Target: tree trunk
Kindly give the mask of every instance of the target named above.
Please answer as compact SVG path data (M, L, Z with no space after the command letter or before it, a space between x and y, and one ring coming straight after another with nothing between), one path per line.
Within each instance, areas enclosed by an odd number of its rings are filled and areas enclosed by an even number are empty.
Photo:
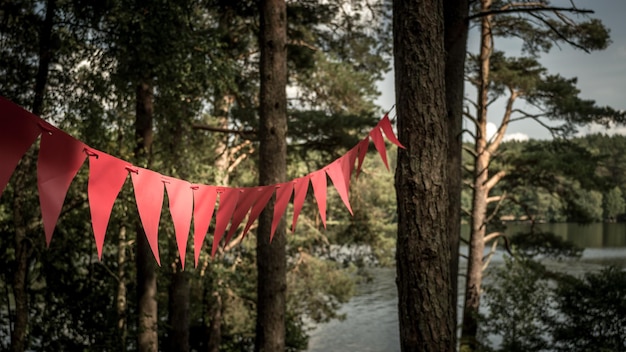
M171 280L169 294L169 321L170 330L168 338L169 346L169 351L177 351L184 352L189 351L189 322L190 318L189 314L190 310L189 302L190 296L190 287L188 278L186 273L176 267Z
M489 190L487 183L489 177L488 170L490 155L487 151L487 112L489 77L490 57L492 50L491 23L492 15L481 17L481 34L480 61L478 93L478 110L476 116L476 135L473 183L473 195L470 225L470 236L469 255L467 269L464 307L461 340L461 351L474 351L479 347L477 339L478 325L478 315L480 303L483 264L484 240L486 232L487 201ZM491 0L481 0L481 11L488 11L491 6Z
M455 318L451 272L451 238L448 234L447 218L448 210L447 173L448 127L445 88L445 66L443 0L416 1L394 0L393 5L394 53L395 79L399 137L407 150L398 150L398 163L395 180L398 205L398 234L396 255L401 351L456 351L454 323Z
M262 186L286 181L286 136L287 132L286 97L287 68L286 45L287 28L286 5L284 0L261 0L260 5L260 75L261 79L260 102L260 124L259 128L260 148L259 181ZM257 313L255 351L278 352L285 350L286 269L286 227L284 217L280 222L274 238L270 242L270 233L273 215L274 204L271 200L260 216L257 237L257 267L258 273L257 296Z
M448 230L451 248L451 268L450 274L452 282L451 292L453 296L452 301L456 311L458 299L459 243L461 231L460 227L461 223L462 160L462 130L464 95L464 72L467 47L469 5L467 0L446 1L444 8L445 45L446 57L445 75L446 95L446 105L448 113L448 155L447 184L449 200L448 205ZM456 331L456 319L454 319L454 330Z
M158 352L158 318L157 295L157 283L156 262L143 229L138 221L136 227L136 249L138 316L138 328L137 343L139 352ZM150 153L153 136L152 126L153 118L153 86L145 81L138 84L136 94L136 110L135 133L136 140L135 159L142 165L149 166Z
M206 352L219 352L219 348L221 341L222 303L221 296L217 288L214 289L212 289L211 299L204 298L209 302L207 306L209 310L205 325L207 339L206 341L207 345Z
M121 225L119 233L118 246L118 256L117 260L118 270L118 284L116 296L117 297L116 302L117 326L118 334L118 342L120 350L126 350L127 324L126 312L127 304L127 299L126 294L127 290L126 285L126 249L127 245L126 230L126 225Z
M15 231L15 252L16 260L13 279L13 292L15 303L15 318L11 336L11 351L18 352L24 351L27 346L28 324L29 317L27 283L29 266L28 262L32 252L31 241L27 238L29 219L25 219L21 209L26 202L23 191L27 186L29 175L35 175L34 162L36 153L28 151L22 160L22 164L14 177L16 181L14 188L13 220ZM39 59L37 73L35 79L34 97L32 107L32 113L38 116L43 114L45 92L48 84L49 67L52 60L53 53L50 47L56 9L56 0L48 0L46 7L46 14L39 35Z

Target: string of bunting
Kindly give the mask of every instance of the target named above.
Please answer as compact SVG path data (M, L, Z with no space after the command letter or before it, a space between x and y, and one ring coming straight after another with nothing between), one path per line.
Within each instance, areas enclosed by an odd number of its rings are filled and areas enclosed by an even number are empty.
M327 177L331 181L348 210L352 214L349 198L350 181L353 173L359 174L371 140L389 171L383 134L392 144L404 149L394 133L387 113L367 136L345 154L321 169L287 182L272 185L253 187L228 187L198 184L162 175L157 172L132 165L131 163L90 147L35 115L4 98L0 97L0 164L0 195L2 194L20 160L35 141L41 135L37 166L37 183L46 242L49 247L69 187L85 160L89 159L88 196L92 225L98 256L101 260L105 236L113 205L130 173L137 207L144 231L156 261L160 265L158 242L158 230L164 196L166 190L181 263L184 269L187 241L193 217L193 234L194 262L197 267L200 251L215 212L215 228L211 252L213 257L225 232L225 243L229 242L247 215L248 219L244 227L242 237L247 233L270 199L275 195L275 204L270 236L271 240L289 202L293 199L293 214L291 231L295 231L297 221L311 183L322 222L326 229Z

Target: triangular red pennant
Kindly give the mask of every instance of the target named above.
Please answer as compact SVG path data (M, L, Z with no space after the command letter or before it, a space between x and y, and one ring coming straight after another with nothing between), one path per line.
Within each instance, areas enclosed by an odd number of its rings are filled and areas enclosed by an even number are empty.
M197 266L200 252L213 215L217 198L217 186L194 185L192 189L194 193L194 208L193 212L194 224L194 261L196 268Z
M358 146L355 146L344 155L341 160L342 170L345 176L346 174L345 180L346 188L349 192L350 188L351 178L354 171L355 165L355 161L358 156Z
M259 191L255 188L239 188L240 193L238 202L233 214L231 225L225 240L225 244L229 243L237 229L255 202L257 197L259 196Z
M295 232L297 221L305 200L307 193L310 180L310 176L309 175L299 178L293 181L294 185L294 195L293 206L294 204L293 213L292 228L292 232Z
M0 195L1 195L16 167L19 161L41 133L41 129L37 125L33 115L10 101L0 98L0 123L2 127L0 131Z
M129 163L100 151L90 151L89 166L88 195L93 231L99 260L101 260L103 245L112 209L115 201L128 175L128 170L125 168L131 166Z
M220 194L220 199L218 211L216 217L216 225L213 239L211 256L214 256L217 250L219 243L232 216L237 204L239 196L239 189L231 188L221 187L218 191Z
M160 266L160 261L158 245L158 230L164 195L164 187L162 175L156 172L150 170L136 167L136 169L131 171L131 175L137 207L144 231L152 251L159 266Z
M275 189L275 185L269 186L261 186L255 188L258 194L255 202L250 213L249 217L243 232L241 236L245 236L254 222L260 215L263 210L271 198Z
M361 140L357 146L358 150L358 163L356 171L356 177L358 177L362 168L364 159L368 151L369 147L369 136L362 140Z
M320 215L324 228L326 228L326 209L327 187L327 183L326 174L324 170L319 170L310 174L310 178L316 200L317 202Z
M387 159L386 147L384 141L380 128L377 125L370 133L370 135L373 141L375 146L381 157L387 169L389 171L389 167Z
M346 179L350 179L350 174L345 174L343 164L347 164L349 159L347 154L331 164L326 168L326 172L332 181L343 202L346 206L351 214L354 215L349 202L348 188L346 186Z
M41 141L38 160L38 186L41 210L44 227L47 247L49 246L51 238L63 205L69 187L73 179L82 165L86 156L84 151L87 146L60 130L55 130L50 133L43 133Z
M168 196L169 207L175 230L175 235L182 267L184 271L187 245L190 229L193 207L193 191L189 182L167 176L164 180Z
M270 243L272 240L275 232L278 225L282 218L290 199L293 192L294 184L291 182L286 182L280 184L276 186L276 200L274 206L274 211L271 229L270 238Z
M385 114L384 118L379 122L379 126L381 127L385 135L390 142L401 148L406 149L400 142L397 138L393 131L390 120L389 119L388 114Z

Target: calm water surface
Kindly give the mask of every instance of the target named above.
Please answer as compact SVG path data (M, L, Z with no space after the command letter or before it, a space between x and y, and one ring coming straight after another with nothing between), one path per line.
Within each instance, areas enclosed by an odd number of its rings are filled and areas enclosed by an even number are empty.
M398 330L397 307L397 293L395 283L395 268L375 268L370 270L372 281L358 285L356 296L341 308L341 313L346 314L346 319L342 321L335 320L315 327L311 334L308 351L315 352L343 351L384 352L400 351ZM575 224L540 224L542 231L551 231L564 238L572 241L585 250L580 261L544 262L549 268L580 275L586 272L600 269L603 265L612 264L626 268L626 224L594 224L583 226ZM508 227L507 233L511 234L525 230L527 225L517 224ZM492 265L503 265L502 252L492 259ZM460 270L465 270L463 261ZM466 248L460 250L467 252Z

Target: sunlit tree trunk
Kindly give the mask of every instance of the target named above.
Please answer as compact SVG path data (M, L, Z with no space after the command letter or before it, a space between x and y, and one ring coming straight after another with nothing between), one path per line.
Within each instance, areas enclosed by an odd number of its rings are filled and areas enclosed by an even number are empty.
M480 304L481 285L482 279L483 254L485 245L484 240L486 232L487 202L489 191L487 183L489 178L488 169L491 156L487 149L487 113L490 59L493 41L491 30L492 15L488 15L481 18L480 62L475 136L476 136L473 182L473 194L470 224L470 239L466 281L461 341L461 351L474 351L478 346L476 338L478 327L478 312ZM491 7L491 0L481 0L481 11L488 11Z
M397 278L400 337L402 351L456 351L456 342L454 326L455 310L453 299L451 269L451 238L448 231L447 151L449 146L448 137L448 113L446 108L443 0L416 1L394 0L393 5L394 55L396 95L399 139L407 148L398 150L398 161L395 180L398 205L398 233L396 253Z
M260 0L260 75L261 79L260 102L260 123L259 130L260 148L259 181L261 185L275 184L286 181L286 139L287 129L286 94L287 72L287 22L286 5L284 0ZM274 202L270 201L260 217L257 235L257 268L258 272L257 297L257 313L255 351L278 352L285 350L286 264L286 242L284 217L280 222L272 241L270 241L270 233L273 216Z

